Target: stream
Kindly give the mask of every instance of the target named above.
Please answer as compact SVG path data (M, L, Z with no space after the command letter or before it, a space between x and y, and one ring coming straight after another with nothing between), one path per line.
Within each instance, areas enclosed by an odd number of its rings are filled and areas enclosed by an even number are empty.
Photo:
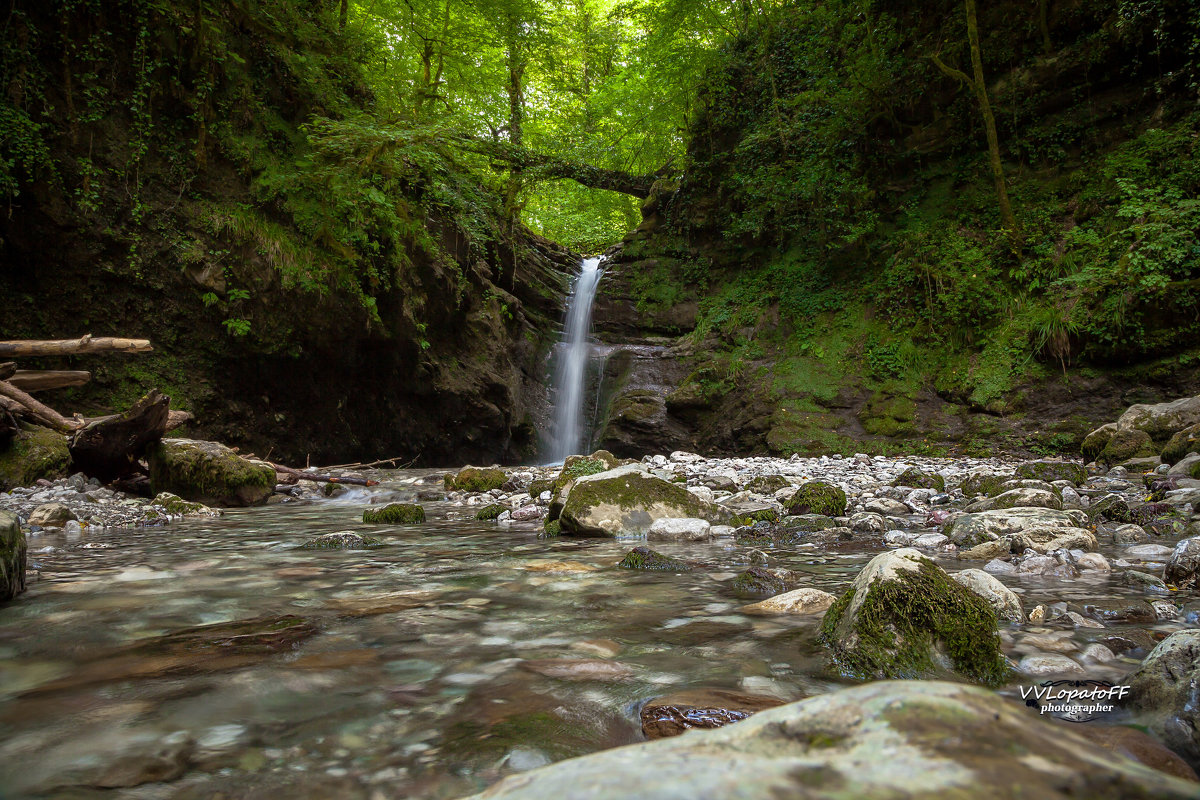
M661 552L703 563L701 569L682 574L629 571L614 566L638 539L539 539L540 523L476 522L473 507L426 501L427 524L401 527L363 525L367 501L414 500L420 488L441 483L442 471L386 471L383 485L330 500L227 511L223 517L190 519L155 528L43 532L30 538L29 592L0 612L0 796L160 798L459 797L509 774L572 756L641 740L638 706L650 698L688 687L725 688L794 700L849 684L829 672L815 631L821 617L746 615L726 587L750 562L754 549L728 540L690 544L654 543ZM805 585L840 593L877 550L850 545L843 551L800 546L770 550L771 564L800 572ZM1100 574L1073 579L1005 576L1025 605L1145 596ZM299 548L313 536L351 528L383 537L387 545L373 550L325 551ZM1020 638L1050 629L1002 624L1006 652L1016 660L1031 650ZM1053 633L1070 649L1121 629L1113 626ZM1138 659L1089 666L1088 678L1117 681ZM1165 632L1185 627L1182 621L1150 625ZM941 557L949 571L968 565ZM1017 675L1009 693L1031 682Z

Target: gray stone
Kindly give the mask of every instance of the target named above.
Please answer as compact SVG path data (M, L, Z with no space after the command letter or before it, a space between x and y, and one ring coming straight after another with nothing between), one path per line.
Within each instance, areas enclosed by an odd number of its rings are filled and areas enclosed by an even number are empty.
M1152 734L1185 759L1194 768L1200 767L1200 707L1195 700L1200 683L1200 630L1191 629L1176 632L1158 644L1135 671L1121 682L1131 686L1130 707L1141 713L1143 722Z
M969 547L985 541L994 540L1005 534L1018 532L1026 529L1055 527L1066 528L1079 527L1074 514L1082 513L1039 508L1014 508L964 514L948 522L942 531L957 545Z
M705 541L712 538L711 525L708 521L697 518L662 518L654 520L647 533L647 539L653 541Z
M1138 404L1132 406L1117 419L1118 429L1134 429L1143 431L1156 440L1166 440L1185 428L1200 423L1200 395L1152 405Z
M731 524L733 515L725 509L703 501L679 485L651 475L638 463L575 479L569 486L560 516L561 530L564 535L595 536L614 536L620 533L647 533L655 520L665 518L701 518L713 524Z
M997 612L1000 618L1016 622L1025 621L1021 601L1014 592L990 574L980 569L967 569L950 575L954 580L987 600Z
M1164 577L1165 582L1175 585L1178 589L1186 589L1195 587L1200 580L1200 536L1180 540L1176 545L1165 568Z
M69 521L77 519L75 513L68 507L61 503L47 503L36 508L28 519L28 524L48 528L57 528L62 527Z

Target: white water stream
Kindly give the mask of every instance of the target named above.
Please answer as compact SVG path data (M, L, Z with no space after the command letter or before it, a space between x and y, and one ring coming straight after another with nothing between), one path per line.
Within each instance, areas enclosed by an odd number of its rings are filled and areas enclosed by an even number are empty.
M585 258L568 301L563 337L559 347L558 364L553 387L555 400L553 436L549 455L552 462L562 462L567 456L578 453L583 445L584 432L582 422L588 363L592 354L590 335L593 303L602 272L602 257Z

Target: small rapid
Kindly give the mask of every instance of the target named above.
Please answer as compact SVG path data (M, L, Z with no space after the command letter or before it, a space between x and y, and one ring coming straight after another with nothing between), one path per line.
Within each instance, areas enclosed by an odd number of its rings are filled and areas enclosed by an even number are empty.
M584 258L569 299L562 340L559 345L558 362L553 386L554 408L554 425L549 455L550 462L561 462L569 455L576 453L585 445L583 424L584 400L588 365L592 355L592 345L590 337L593 305L600 278L603 274L601 267L603 257Z

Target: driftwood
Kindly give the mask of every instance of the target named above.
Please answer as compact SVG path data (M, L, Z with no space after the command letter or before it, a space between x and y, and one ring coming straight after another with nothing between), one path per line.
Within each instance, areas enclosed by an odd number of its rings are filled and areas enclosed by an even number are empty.
M0 380L6 380L16 373L16 364L13 362L0 363Z
M77 386L87 383L91 377L91 373L86 371L50 370L16 370L7 380L14 386L27 392L32 392Z
M149 340L106 337L93 337L89 334L78 339L66 340L16 340L0 341L0 356L53 356L113 352L134 353L147 352L153 349Z
M150 444L162 438L168 422L170 398L157 390L153 390L123 413L96 419L89 422L71 437L69 448L75 467L91 477L95 477L106 483L136 473L139 468L137 460Z
M404 469L413 465L420 456L419 455L404 464L397 465L396 462L400 462L403 457L388 458L366 463L360 462L355 462L328 466L326 469L349 468L354 468L358 469L367 468L381 467L385 464L391 464L393 469Z
M282 465L266 462L275 468L276 472L302 480L325 483L336 483L352 485L369 486L378 485L378 481L353 477L339 477L317 474L300 470Z
M0 380L0 394L18 403L24 407L26 413L40 423L63 433L68 433L80 427L80 421L67 419L56 411L40 402L7 381Z

